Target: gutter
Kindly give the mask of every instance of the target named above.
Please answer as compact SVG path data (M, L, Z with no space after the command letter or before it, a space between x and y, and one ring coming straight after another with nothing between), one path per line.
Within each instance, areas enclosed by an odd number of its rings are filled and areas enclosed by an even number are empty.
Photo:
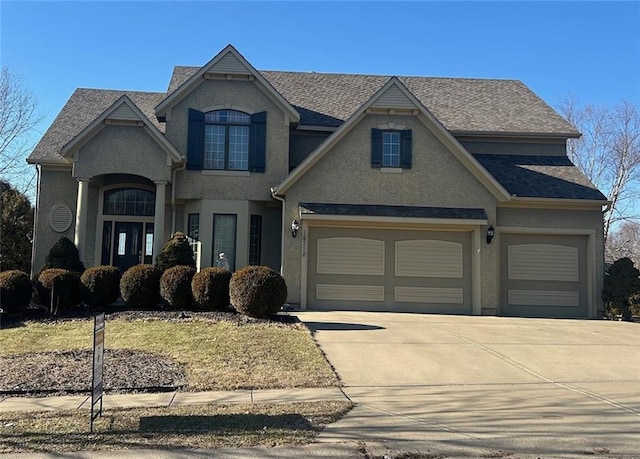
M284 278L284 272L285 244L285 232L286 206L286 202L284 198L276 195L276 188L270 188L272 198L282 202L281 221L281 262L280 273Z

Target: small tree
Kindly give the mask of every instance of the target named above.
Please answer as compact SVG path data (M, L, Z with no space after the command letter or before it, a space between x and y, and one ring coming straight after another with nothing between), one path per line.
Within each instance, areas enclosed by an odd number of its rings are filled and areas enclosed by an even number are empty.
M64 269L75 272L83 272L85 268L84 265L80 259L78 249L72 241L65 237L61 237L52 247L47 255L43 266L41 270L53 268L57 268Z
M193 251L185 235L180 232L176 232L170 240L164 245L162 252L156 257L156 267L162 271L175 266L189 266L195 269L196 265L194 257Z
M640 271L636 268L630 259L625 257L614 262L605 273L603 295L603 299L609 308L619 308L623 320L629 321L632 315L630 306L631 298L640 293Z
M33 228L33 209L27 197L21 193L8 183L0 179L0 271L13 270L30 271L30 265Z

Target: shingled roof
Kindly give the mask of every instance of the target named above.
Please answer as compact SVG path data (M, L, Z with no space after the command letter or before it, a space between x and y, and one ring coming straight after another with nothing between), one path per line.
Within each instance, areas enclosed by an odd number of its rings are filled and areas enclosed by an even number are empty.
M408 77L400 76L400 80L417 98L452 134L477 133L551 135L562 137L578 137L578 131L521 82L516 80L452 78ZM338 126L356 111L389 80L390 76L303 72L259 71L276 90L301 112L301 124L318 125L333 127ZM177 66L174 70L167 93L173 92L200 68Z
M473 155L488 172L495 177L510 194L515 197L579 199L605 201L608 200L572 163L567 156L540 156L516 155L478 154Z
M38 143L29 157L28 162L66 162L60 154L62 148L86 127L90 124L123 95L127 95L160 132L164 132L164 124L159 123L155 116L154 108L166 97L165 93L108 90L79 88L72 95L47 131Z

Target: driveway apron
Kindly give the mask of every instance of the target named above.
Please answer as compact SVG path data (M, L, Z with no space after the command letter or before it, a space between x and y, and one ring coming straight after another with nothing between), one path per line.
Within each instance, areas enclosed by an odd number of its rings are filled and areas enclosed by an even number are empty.
M591 454L640 454L640 324L605 321L537 319L356 312L323 312L295 313L310 329L344 384L344 393L358 405L344 419L327 427L320 437L321 441L410 442L441 452L511 451L520 453L578 455Z

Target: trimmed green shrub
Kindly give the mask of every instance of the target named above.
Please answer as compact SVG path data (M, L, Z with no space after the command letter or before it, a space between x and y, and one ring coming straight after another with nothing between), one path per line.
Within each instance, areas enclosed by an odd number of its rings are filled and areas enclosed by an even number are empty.
M72 241L65 237L61 237L51 248L45 259L45 261L41 271L47 269L58 268L76 272L83 272L85 268L84 265L80 259L78 249Z
M36 287L38 303L46 308L51 308L52 293L54 297L53 313L56 314L62 311L67 310L80 303L80 296L79 292L80 278L79 274L62 268L51 268L40 271L36 283Z
M196 271L193 267L178 265L165 270L160 279L160 295L164 303L168 308L181 310L191 308L193 301L191 286L192 280Z
M224 310L228 308L230 302L229 297L229 284L232 276L229 271L221 268L214 267L210 267L202 270L194 275L191 286L196 309L205 310Z
M115 302L118 298L120 294L120 286L121 274L118 268L113 266L97 266L88 269L83 273L80 279L81 285L81 291L84 302L93 308L103 308Z
M22 271L18 270L8 270L0 273L0 307L5 313L14 314L22 313L26 309L30 302L32 295L32 284L28 275Z
M156 267L163 271L175 266L189 266L195 268L196 264L193 251L185 235L180 232L176 232L170 240L165 245L161 253L156 258Z
M271 268L264 266L247 266L233 273L230 283L230 301L234 308L239 312L246 315L259 318L266 318L277 313L285 303L288 294L286 283L280 274Z
M122 276L120 283L120 293L122 299L128 307L139 309L156 309L161 300L159 291L160 283L161 271L150 264L139 264L128 269Z

